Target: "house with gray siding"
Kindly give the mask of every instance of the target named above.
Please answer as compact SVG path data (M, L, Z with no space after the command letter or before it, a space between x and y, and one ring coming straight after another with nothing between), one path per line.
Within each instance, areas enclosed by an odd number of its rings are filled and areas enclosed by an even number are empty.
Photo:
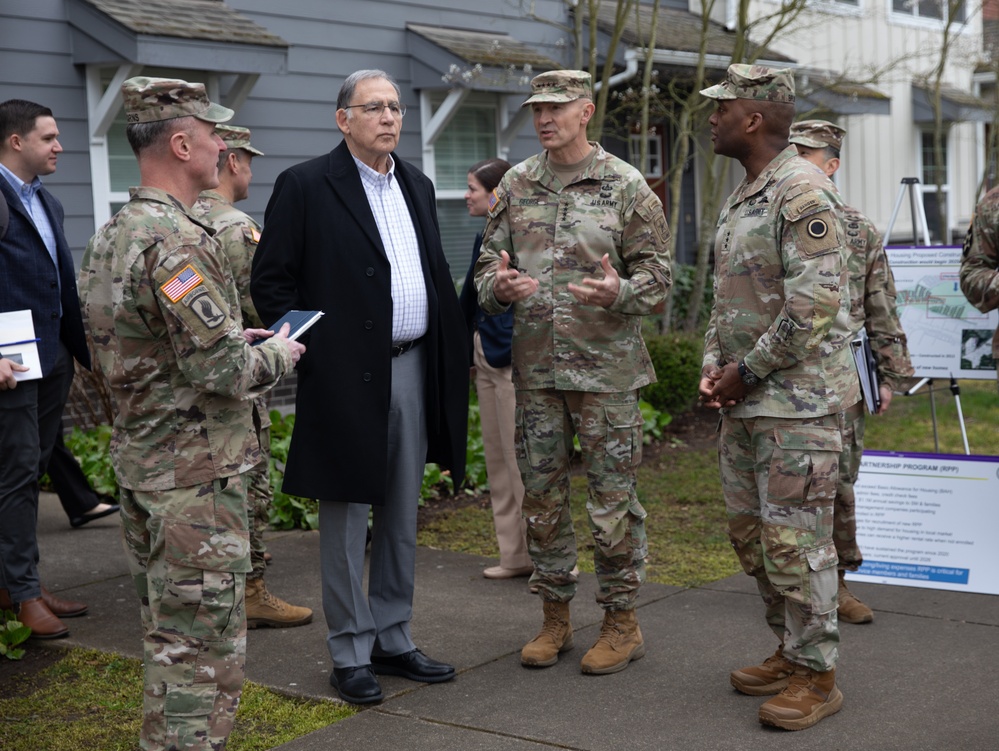
M51 106L60 125L63 149L58 171L45 181L67 206L66 232L77 259L94 231L123 203L139 174L124 135L124 116L117 87L132 74L167 75L206 82L211 97L236 110L234 123L252 128L254 141L267 155L255 161L251 196L240 206L260 220L277 175L288 166L332 149L341 140L334 121L334 98L346 74L361 68L383 68L399 82L408 108L398 154L421 168L435 183L445 247L455 278L462 277L480 221L467 218L463 197L467 166L481 159L498 155L515 162L538 150L528 113L520 109L531 77L542 69L571 66L574 58L573 4L562 0L107 0L0 0L0 99L23 97ZM702 56L713 77L720 77L735 51L733 0L715 4L712 19L702 21L700 0L661 0L658 23L652 24L651 0L642 0L638 11L628 15L615 58L614 88L635 87L646 57L648 34L655 25L656 41L651 57L660 81L677 79ZM746 53L761 61L795 68L802 111L840 121L872 142L918 142L918 111L898 117L899 105L875 86L846 83L835 61L851 57L845 41L842 55L816 56L808 44L787 43L771 49L750 46ZM670 164L673 130L667 117L640 135L620 123L603 139L607 149L635 163L641 138L650 141L645 165L639 165L667 205L680 201L677 260L692 263L698 229L700 168L694 156L678 196L668 196L662 178ZM869 150L847 149L843 172L851 202L867 207L878 224L900 175L916 170L916 160L901 153L872 176L862 169ZM961 204L954 212L954 225L961 223L980 153L971 126L955 130L953 158L947 166ZM604 0L591 20L580 3L585 29L594 24L600 61L613 34L615 1ZM874 0L842 0L851 24ZM983 115L972 99L961 110L964 120ZM813 16L829 18L828 1ZM753 13L769 11L766 0Z

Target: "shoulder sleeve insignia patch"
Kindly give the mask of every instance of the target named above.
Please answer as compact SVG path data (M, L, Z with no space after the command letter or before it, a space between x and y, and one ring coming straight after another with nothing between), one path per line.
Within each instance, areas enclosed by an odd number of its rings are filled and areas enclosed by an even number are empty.
M203 278L193 266L189 264L160 287L163 292L171 302L175 303L182 299L186 294L203 282Z
M500 201L500 199L495 188L490 194L488 198L488 210L491 211L495 208Z
M809 219L806 228L806 230L809 236L813 238L818 239L825 237L829 230L828 226L824 219L820 218Z
M204 325L209 330L214 329L227 320L226 314L212 297L207 290L203 289L188 298L184 302Z
M255 228L251 228L250 231L251 238L254 243L259 243L261 236L261 232Z

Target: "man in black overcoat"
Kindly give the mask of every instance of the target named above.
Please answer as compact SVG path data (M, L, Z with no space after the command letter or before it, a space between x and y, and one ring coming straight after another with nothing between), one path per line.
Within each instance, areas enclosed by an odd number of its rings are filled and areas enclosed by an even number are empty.
M349 75L338 95L336 121L344 141L330 153L288 169L279 176L265 214L263 233L254 260L250 287L254 304L264 323L271 324L290 309L321 310L326 314L308 333L308 351L299 362L296 419L283 486L286 493L319 499L323 604L329 631L327 641L334 667L329 681L343 699L359 705L380 701L383 695L375 674L400 675L420 682L451 680L455 668L427 657L415 646L410 631L414 585L417 509L425 463L434 462L450 470L457 487L464 475L468 393L466 330L441 244L432 183L426 176L394 155L405 111L397 84L382 70L362 70ZM373 508L369 585L365 594L362 582L369 506Z

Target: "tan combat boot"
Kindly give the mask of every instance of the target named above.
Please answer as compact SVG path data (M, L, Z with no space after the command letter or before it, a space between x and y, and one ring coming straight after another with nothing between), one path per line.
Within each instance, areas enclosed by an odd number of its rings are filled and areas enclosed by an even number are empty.
M837 612L839 620L853 624L872 623L874 616L872 610L848 590L845 580L845 571L839 570L838 605Z
M766 659L761 665L747 667L734 671L730 675L731 684L737 690L747 695L758 696L778 694L788 685L789 676L794 672L795 664L783 657L783 645L779 645L774 654Z
M582 672L586 674L601 675L618 672L625 669L630 661L639 659L645 655L644 642L634 609L629 610L606 610L598 639L594 645L584 656L581 662Z
M294 606L269 593L262 577L246 581L246 587L245 606L248 630L260 627L293 627L309 624L312 619L312 610L305 607Z
M538 667L547 667L555 664L560 653L570 650L573 646L573 631L569 616L569 603L543 601L544 623L538 635L522 648L521 659L523 666Z
M800 665L795 665L795 669L786 688L779 694L762 705L759 710L759 719L761 723L789 730L798 730L810 727L822 719L839 711L843 702L843 696L835 683L835 669L824 672L815 671Z

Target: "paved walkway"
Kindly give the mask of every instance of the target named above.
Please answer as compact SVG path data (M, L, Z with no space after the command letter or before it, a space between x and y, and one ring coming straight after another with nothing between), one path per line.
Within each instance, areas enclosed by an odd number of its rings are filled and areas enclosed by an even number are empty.
M741 575L693 590L653 584L643 588L639 616L648 655L618 675L582 676L578 661L597 636L601 614L593 599L595 577L584 573L572 613L577 645L552 668L528 671L519 664L519 649L540 627L542 609L523 579L490 582L481 577L481 568L494 562L473 556L420 548L417 558L417 587L413 631L417 643L428 655L454 663L460 672L453 682L428 686L393 677L381 678L386 701L351 718L278 747L283 751L358 749L421 751L666 750L693 751L814 748L826 751L994 751L999 745L999 597L857 583L851 587L876 610L873 625L843 626L838 682L845 697L844 710L809 730L791 733L760 726L755 713L762 700L741 695L729 687L728 671L768 657L775 647L753 582ZM138 609L119 542L118 520L113 516L72 531L54 495L43 494L39 524L42 581L53 591L89 603L90 615L70 620L71 636L62 642L140 657L141 649ZM294 603L311 606L319 616L311 625L293 629L260 629L249 632L247 677L283 693L323 699L333 698L321 607L316 532L273 532L268 545L275 558L266 575L270 590Z

